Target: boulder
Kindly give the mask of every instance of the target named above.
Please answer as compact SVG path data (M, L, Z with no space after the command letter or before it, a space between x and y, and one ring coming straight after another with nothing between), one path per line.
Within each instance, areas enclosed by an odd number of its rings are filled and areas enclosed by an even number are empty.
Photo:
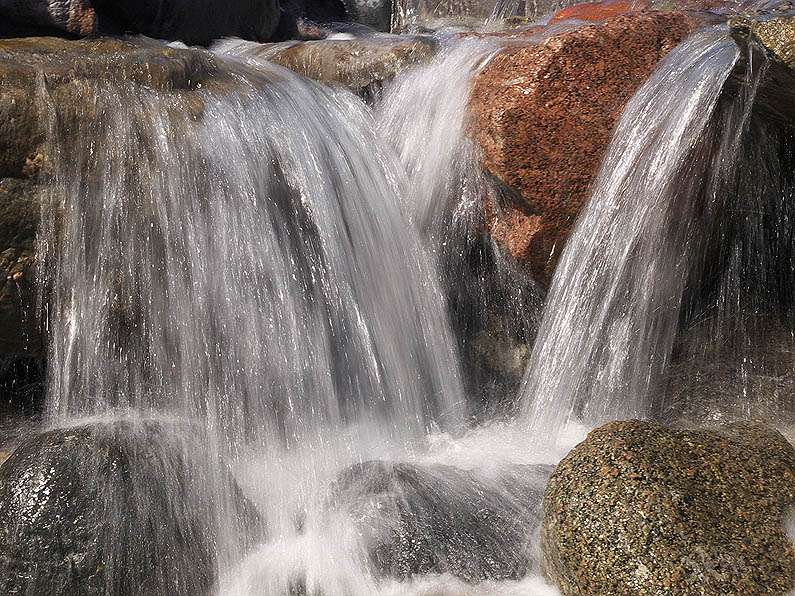
M199 87L225 90L233 78L217 64L217 58L205 51L176 49L150 40L123 41L110 39L73 41L49 37L0 40L0 355L31 357L44 355L44 345L35 286L37 256L36 251L36 232L39 226L42 199L47 197L51 178L48 155L53 113L58 113L58 124L68 129L80 119L91 117L91 94L102 81L122 81L163 92L185 93L189 96ZM197 98L195 117L202 111Z
M25 32L41 33L46 30L79 37L130 33L141 34L158 39L179 40L189 44L202 44L221 37L232 36L261 41L269 40L279 24L280 15L278 0L238 0L234 2L219 0L34 0L27 2L12 0L0 0L0 35L18 35Z
M198 440L187 440L186 435L197 435L196 429L181 429L176 425L147 422L106 422L55 430L28 437L0 467L0 592L7 595L68 596L194 596L208 594L216 575L220 524L238 523L242 529L261 527L256 511L243 497L229 472L209 456Z
M393 0L348 0L343 0L348 14L348 20L362 24L372 28L378 31L390 31L393 6ZM396 2L401 0L394 0Z
M504 251L522 263L538 282L548 284L571 228L585 201L624 105L651 73L661 58L704 22L684 12L664 13L643 12L619 16L597 25L586 26L571 32L553 36L539 44L509 47L498 54L476 75L469 107L467 133L482 149L482 167L510 189L501 204L487 203L486 215L491 235Z
M371 567L376 575L404 579L416 574L448 573L469 582L491 579L519 579L533 563L531 546L539 525L541 501L544 485L551 471L551 466L514 466L494 475L487 476L445 465L418 465L377 461L369 461L349 468L337 480L333 488L332 501L352 517L362 534Z
M330 39L276 44L226 43L219 47L232 54L267 59L307 77L326 84L333 83L341 84L355 93L366 97L379 90L383 83L390 81L402 71L411 66L429 62L439 49L438 41L432 38L419 36L407 37L386 36L382 37L366 37L352 40Z
M795 586L795 551L782 527L783 519L795 504L795 451L782 435L758 422L742 422L712 429L685 431L634 420L610 423L592 432L560 462L545 488L542 551L546 573L556 580L564 596L590 594L648 595L666 593L679 595L728 594L740 596L784 594Z

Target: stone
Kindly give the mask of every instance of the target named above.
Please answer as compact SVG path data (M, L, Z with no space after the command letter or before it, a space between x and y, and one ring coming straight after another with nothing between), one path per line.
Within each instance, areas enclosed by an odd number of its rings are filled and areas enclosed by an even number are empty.
M335 83L340 84L357 94L365 96L380 89L383 84L393 79L397 74L411 66L429 62L439 49L438 41L430 37L411 36L407 37L370 37L348 40L328 39L280 44L250 44L234 50L240 55L264 58L307 77L326 84Z
M398 0L343 0L346 8L349 20L355 22L363 24L376 30L376 31L390 32L393 6L393 1L400 1Z
M775 16L775 13L762 15L739 16L733 17L729 20L729 25L732 35L743 38L749 38L764 49L770 59L780 62L795 70L795 7L790 7L791 13L781 16Z
M27 3L14 0L0 0L0 17L5 22L0 27L0 35L17 35L28 30L28 34L46 31L80 37L101 35L140 34L159 39L179 40L189 44L205 44L217 38L233 36L260 41L269 41L279 24L280 16L278 0L237 0L233 2L218 0L34 0Z
M340 475L332 490L332 503L352 517L363 538L372 570L378 576L405 579L417 574L449 573L468 582L521 578L532 563L531 545L540 520L541 497L546 480L551 472L551 466L513 466L495 475L488 476L440 464L422 466L405 463L369 461L351 467Z
M562 9L554 14L549 22L552 23L567 19L575 19L590 22L596 22L627 13L644 10L649 8L649 3L645 0L606 0L602 2L588 2L572 6Z
M122 80L162 92L182 92L189 95L201 85L222 91L232 84L232 77L227 71L219 68L215 56L205 51L176 49L151 40L126 41L110 39L71 41L55 37L0 40L0 356L43 357L45 350L39 304L36 293L36 232L39 226L42 199L46 197L50 178L48 137L53 113L57 112L59 125L69 129L79 120L90 116L91 103L85 99L101 82ZM196 100L196 115L200 114L202 105Z
M208 594L215 579L220 524L238 523L256 532L262 527L258 515L241 493L227 469L211 458L196 438L198 430L151 422L101 422L51 431L26 438L0 467L0 591L6 595L69 596L149 596L155 594L190 596Z
M632 420L611 422L595 430L563 459L549 480L544 497L544 518L542 528L542 549L545 572L557 581L563 596L588 594L647 595L666 593L679 595L728 594L740 596L784 594L795 586L795 552L781 524L795 503L795 449L777 432L759 422L741 422L712 429L676 430L650 423Z
M586 26L571 32L553 36L538 44L507 48L499 53L476 75L468 111L467 134L481 147L483 168L512 190L499 205L487 201L486 215L491 235L504 252L522 264L540 284L548 284L571 228L588 197L589 191L624 105L651 73L662 58L700 24L692 15L680 12L668 13L641 12L619 16L597 25Z

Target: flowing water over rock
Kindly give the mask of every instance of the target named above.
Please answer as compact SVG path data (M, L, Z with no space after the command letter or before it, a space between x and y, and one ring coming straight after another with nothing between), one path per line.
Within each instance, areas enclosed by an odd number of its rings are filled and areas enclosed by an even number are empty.
M612 419L651 417L654 396L666 368L678 326L679 312L692 256L697 252L701 229L696 220L697 200L712 202L736 160L736 144L748 113L742 110L728 125L716 151L708 126L723 87L740 54L721 28L694 35L670 54L625 109L588 204L568 244L555 275L539 337L536 342L523 389L524 415L531 427L553 436L572 419L582 420L589 428Z
M665 409L659 395L681 320L707 312L726 287L694 284L710 267L710 237L746 238L740 224L724 229L711 216L760 160L770 160L780 146L751 141L742 133L766 129L750 108L760 70L749 69L737 98L720 95L741 54L723 27L699 33L670 54L626 108L582 219L561 260L521 394L522 413L513 421L515 383L496 386L495 377L521 376L543 297L533 283L498 251L483 229L482 200L505 189L483 175L473 146L463 134L470 79L500 46L478 39L448 39L432 63L400 75L369 108L346 90L325 88L245 51L237 55L185 50L184 60L208 61L217 74L158 89L148 65L129 77L79 76L69 85L80 112L64 111L48 76L37 75L36 88L48 119L48 145L41 175L50 181L38 250L49 343L47 445L79 435L88 446L73 457L78 481L91 489L107 480L115 493L99 491L87 528L110 506L107 524L114 532L148 510L198 513L174 527L151 518L136 540L158 545L180 569L135 585L136 568L149 565L150 550L133 559L128 541L103 540L100 555L67 552L54 575L73 582L72 561L106 593L192 596L208 589L218 596L456 594L540 596L556 592L540 579L538 531L542 490L553 465L590 426L619 417L652 417ZM22 550L0 563L16 570L6 586L21 594L39 562ZM793 191L778 165L769 171L771 198ZM719 269L728 283L749 273L753 258L737 258L738 266ZM191 556L204 563L194 578L180 575ZM119 490L135 505L126 516L117 511ZM183 530L203 535L184 551ZM152 462L165 481L165 488L151 479Z

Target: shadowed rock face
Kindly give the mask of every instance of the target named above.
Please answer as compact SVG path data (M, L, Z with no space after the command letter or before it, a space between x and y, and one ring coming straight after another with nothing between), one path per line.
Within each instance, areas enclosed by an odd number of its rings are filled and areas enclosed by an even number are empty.
M492 236L505 252L524 264L537 281L548 284L571 228L585 201L623 107L639 86L646 80L662 57L686 37L700 23L687 13L637 13L620 16L598 25L587 26L572 32L554 36L537 45L508 48L496 56L476 77L469 109L468 135L482 148L482 166L514 191L501 205L488 205L487 214Z
M420 466L404 463L371 461L354 466L342 474L334 486L333 500L346 510L360 529L374 572L379 575L403 579L416 574L449 573L466 581L520 579L534 562L529 548L538 528L543 487L551 470L551 466L515 466L494 477L482 477L475 473L443 465Z
M234 36L261 41L269 41L279 22L279 6L277 0L33 0L26 2L11 0L0 0L0 18L5 22L0 25L0 35L16 35L47 30L80 37L123 33L142 34L158 39L179 40L189 44L201 44L225 36Z
M707 430L681 431L639 421L612 422L594 431L562 460L550 479L545 493L542 547L546 571L556 579L564 596L587 594L658 594L663 587L669 593L685 596L707 594L731 594L739 596L785 593L795 585L795 553L782 527L783 518L795 504L795 451L782 435L758 422L745 422Z
M57 112L59 125L68 129L77 119L89 117L92 107L85 97L92 81L125 80L159 91L189 94L200 85L224 90L230 83L230 77L218 68L214 57L206 52L174 49L152 41L127 42L116 40L70 41L57 38L27 38L0 41L0 355L41 356L44 351L35 294L36 233L39 223L42 198L46 197L50 177L47 138L52 119ZM195 118L201 113L201 105L197 102Z
M216 575L219 526L236 519L255 531L261 525L255 510L242 496L228 471L219 468L214 475L206 470L205 450L197 440L192 443L179 433L179 426L149 422L100 423L49 432L27 438L0 467L0 591L7 596L201 596L208 593ZM227 497L235 514L223 522L220 516Z

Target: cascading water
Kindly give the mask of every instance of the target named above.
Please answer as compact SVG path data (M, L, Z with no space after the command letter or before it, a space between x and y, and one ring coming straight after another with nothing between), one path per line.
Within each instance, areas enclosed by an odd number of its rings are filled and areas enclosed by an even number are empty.
M721 27L697 34L671 52L625 108L587 205L558 265L523 388L524 418L545 436L556 436L571 419L581 420L588 428L613 419L651 417L653 395L658 392L676 334L684 289L690 270L690 259L699 249L698 201L712 201L736 160L736 143L749 113L741 111L727 129L726 143L714 152L708 127L722 90L740 52Z
M406 73L389 87L372 111L347 92L322 87L266 62L247 58L239 43L212 57L219 71L214 83L167 94L111 76L83 82L81 118L67 123L53 97L49 172L54 179L41 233L42 281L49 287L49 427L117 422L146 430L174 456L155 462L173 493L165 504L154 502L145 470L131 480L133 510L174 518L175 545L191 508L214 509L211 528L186 528L213 536L217 596L307 594L356 596L413 593L542 595L554 592L539 576L537 531L541 493L550 467L567 450L579 429L565 428L575 417L589 427L607 419L651 416L652 398L662 381L683 309L695 313L704 303L684 298L703 241L696 234L724 193L750 113L748 100L721 122L712 115L739 53L723 29L699 33L671 53L627 106L604 163L594 194L561 260L522 392L524 410L518 421L492 420L465 432L463 419L490 417L464 401L453 341L465 358L473 336L500 316L541 300L536 289L522 278L477 231L480 200L496 191L483 176L462 129L470 79L499 46L476 39L453 39L431 65ZM140 549L136 564L149 565L158 553L111 517L105 547L121 562ZM235 476L259 511L262 525L239 513L221 457L232 461ZM502 324L529 343L533 324L522 320ZM166 596L167 579L155 578L144 593ZM472 275L472 263L481 257L493 273ZM191 481L180 487L179 470L187 460ZM131 451L153 457L138 437ZM194 585L182 585L177 596L196 596ZM210 497L191 494L197 485L208 485ZM46 99L51 92L43 76L39 90ZM459 334L449 332L447 306ZM91 477L91 459L77 467ZM105 574L112 594L113 567Z

